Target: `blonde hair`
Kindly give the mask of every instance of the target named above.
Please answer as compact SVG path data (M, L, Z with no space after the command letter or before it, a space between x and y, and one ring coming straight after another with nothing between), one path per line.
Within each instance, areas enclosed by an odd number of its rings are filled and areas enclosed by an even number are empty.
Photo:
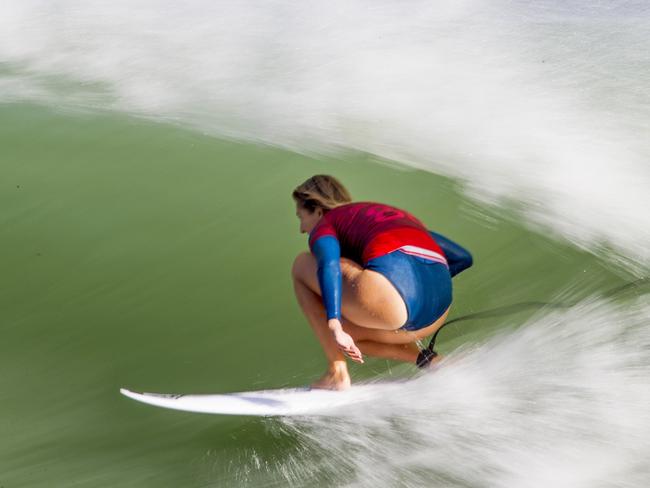
M292 196L295 201L303 208L313 213L317 208L321 208L325 212L338 206L348 203L352 201L351 197L347 189L337 179L332 176L326 175L315 175L310 178L294 189Z

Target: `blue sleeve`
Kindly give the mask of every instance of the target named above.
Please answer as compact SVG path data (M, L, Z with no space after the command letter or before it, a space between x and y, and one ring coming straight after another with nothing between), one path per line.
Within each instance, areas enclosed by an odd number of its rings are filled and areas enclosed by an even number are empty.
M333 236L327 235L317 239L312 246L312 251L317 260L318 266L318 279L321 290L323 302L325 306L328 320L334 318L341 319L341 310L342 278L340 266L340 246L338 240Z
M428 232L431 236L442 249L448 262L450 274L452 277L458 274L464 270L472 266L473 262L472 255L465 249L453 241L440 234L429 230Z

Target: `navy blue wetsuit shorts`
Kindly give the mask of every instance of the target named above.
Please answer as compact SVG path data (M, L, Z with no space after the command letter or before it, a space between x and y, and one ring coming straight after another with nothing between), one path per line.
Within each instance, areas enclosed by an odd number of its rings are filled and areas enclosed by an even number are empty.
M407 308L408 318L402 329L410 331L418 330L431 324L443 315L452 302L452 287L450 271L444 264L397 250L388 254L369 260L365 268L381 273L389 280L402 296Z

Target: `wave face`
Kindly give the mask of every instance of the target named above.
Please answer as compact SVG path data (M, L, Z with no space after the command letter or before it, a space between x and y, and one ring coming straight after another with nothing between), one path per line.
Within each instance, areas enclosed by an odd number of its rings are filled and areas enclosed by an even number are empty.
M636 273L645 274L650 264L650 54L650 8L645 1L586 2L478 0L330 2L170 1L25 1L0 3L0 102L33 102L73 110L112 111L190 127L214 136L281 146L309 154L353 149L461 180L468 194L484 203L517 209L532 225L566 239ZM646 296L624 304L594 298L563 311L545 311L528 324L468 349L453 351L433 373L392 388L377 387L377 401L352 406L330 417L290 419L269 424L296 442L271 460L254 453L223 468L243 486L419 486L523 488L548 487L648 487L650 438L650 306ZM496 273L474 292L486 294L505 275ZM148 291L152 283L143 280L137 292ZM173 456L183 435L174 433ZM534 277L543 267L527 262ZM207 484L220 485L208 471ZM133 353L131 366L142 360Z
M650 140L647 136L650 118L650 7L642 1L582 2L469 1L350 2L174 2L36 1L4 2L0 8L0 99L5 102L32 101L70 108L113 110L191 126L210 134L284 146L309 154L346 148L364 151L462 180L471 195L491 204L514 203L529 221L597 252L624 261L631 269L648 268L650 243Z
M566 487L647 487L650 471L647 461L650 451L650 330L647 326L650 310L647 298L625 307L600 300L582 302L567 312L553 313L537 318L515 332L449 355L433 374L425 374L412 381L397 386L378 386L374 398L333 413L332 418L285 419L282 428L299 434L302 444L297 451L301 462L291 457L270 464L260 459L241 468L239 480L253 479L257 471L292 486L311 486L307 480L320 480L328 486L364 487L385 486L422 486L519 488Z

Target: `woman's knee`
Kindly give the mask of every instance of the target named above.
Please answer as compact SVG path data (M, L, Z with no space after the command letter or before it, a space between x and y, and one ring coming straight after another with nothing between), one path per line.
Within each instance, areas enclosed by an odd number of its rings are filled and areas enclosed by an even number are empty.
M315 258L311 253L307 252L303 252L298 254L294 260L291 271L293 279L300 279L305 277L308 272L312 271L315 267Z

